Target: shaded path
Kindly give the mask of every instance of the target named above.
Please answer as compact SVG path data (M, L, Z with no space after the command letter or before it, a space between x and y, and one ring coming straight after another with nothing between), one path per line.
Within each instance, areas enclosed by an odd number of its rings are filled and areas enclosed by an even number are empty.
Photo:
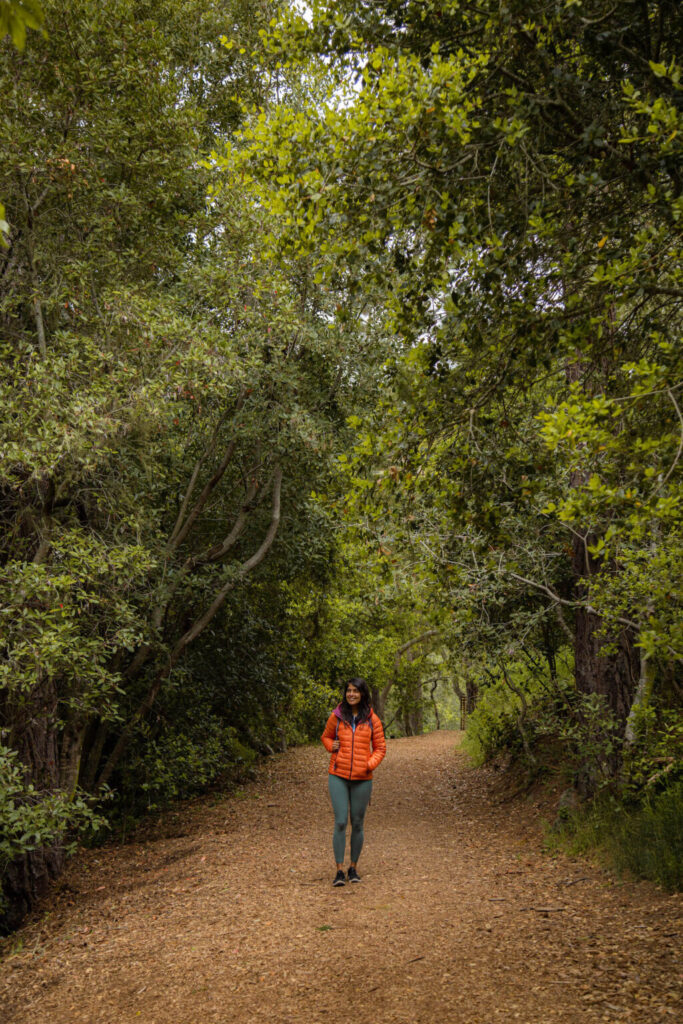
M174 836L83 853L68 869L65 888L42 919L30 923L4 947L24 945L0 964L0 1019L10 1024L44 1021L53 1024L199 1024L267 1021L271 1024L491 1024L496 1021L529 1024L616 1022L667 1024L681 1018L676 989L676 954L680 949L680 902L647 884L618 884L585 863L540 855L539 809L524 800L500 805L490 797L490 773L470 770L454 746L458 734L441 733L389 742L388 756L375 777L375 791L366 822L366 846L359 865L362 884L332 889L331 814L326 789L327 756L321 747L296 749L269 762L258 780L233 797L202 801L184 809Z

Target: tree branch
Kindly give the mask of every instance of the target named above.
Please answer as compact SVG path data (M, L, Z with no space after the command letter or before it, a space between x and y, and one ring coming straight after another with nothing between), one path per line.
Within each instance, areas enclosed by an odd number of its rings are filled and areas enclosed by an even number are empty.
M509 678L504 664L500 662L500 666L504 680L509 689L519 697L521 709L517 717L517 722L525 752L530 763L535 765L536 759L532 753L524 725L525 720L528 712L528 707L525 694L521 688L516 686Z
M666 391L675 409L681 424L681 434L679 440L679 444L677 452L673 462L669 470L663 479L652 492L650 498L654 497L665 485L671 477L683 451L683 415L679 406L671 389L667 387Z
M153 705L165 681L185 650L203 631L207 627L223 604L228 593L250 572L262 562L273 543L280 523L281 503L282 469L278 465L274 471L271 521L263 540L256 552L240 566L238 570L219 591L211 605L195 622L177 642L170 655L167 663L156 675L146 695L122 731L101 773L97 783L97 791L107 784L131 738L135 727L147 714Z
M404 653L412 647L433 636L438 635L439 631L435 629L431 629L410 640L397 649L394 658L394 674L383 689L381 693L381 705L384 706L389 693L397 678L401 658Z
M559 605L575 608L582 608L586 611L598 617L602 617L600 613L593 607L581 601L570 601L562 598L544 585L521 576L512 572L508 572L508 575L517 580L544 592L554 601ZM639 631L640 627L637 623L616 615L615 620L621 624Z
M236 437L232 439L219 466L211 478L205 485L197 501L186 519L185 523L181 526L182 520L194 489L201 466L214 450L218 434L224 422L224 416L217 425L211 440L205 451L195 465L174 529L168 542L167 549L168 553L175 551L184 540L212 492L223 476L233 456L236 445ZM246 389L242 387L236 406L234 416L238 414L243 406L246 393Z

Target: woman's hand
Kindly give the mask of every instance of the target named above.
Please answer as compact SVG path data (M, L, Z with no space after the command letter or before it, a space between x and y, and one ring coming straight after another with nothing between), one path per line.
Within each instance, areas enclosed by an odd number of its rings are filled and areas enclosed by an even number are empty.
M340 746L340 742L337 738L334 742L333 740L332 748L332 752L336 752L339 750Z

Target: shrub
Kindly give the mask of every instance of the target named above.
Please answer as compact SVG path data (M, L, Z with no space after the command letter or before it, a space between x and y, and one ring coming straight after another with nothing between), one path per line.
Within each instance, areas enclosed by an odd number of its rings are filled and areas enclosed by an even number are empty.
M64 846L71 853L78 836L88 832L96 832L105 826L105 820L93 810L81 794L61 792L43 793L24 781L24 772L15 752L0 744L0 884L10 863L27 853L45 847ZM0 888L0 910L4 903Z
M519 753L524 745L524 737L531 747L538 736L546 734L548 717L559 716L566 705L567 684L562 678L551 681L547 672L537 671L532 673L524 663L509 663L506 667L507 676L514 690L502 676L481 687L477 706L469 715L464 743L464 748L477 766L503 751Z
M463 746L476 766L481 765L504 749L518 749L520 739L517 722L520 707L519 700L501 681L487 688L483 692L475 709L469 716Z
M551 849L559 846L574 854L583 854L594 851L617 872L629 871L638 877L653 881L669 891L680 891L683 887L683 782L679 782L656 795L647 797L637 806L627 805L605 795L569 814L559 827L549 835L546 845Z
M653 795L683 779L683 716L678 708L661 708L654 701L639 710L636 720L635 742L625 750L623 769L623 784L626 798L640 800L646 795Z
M339 700L339 690L306 677L292 692L287 712L283 717L283 725L286 731L286 738L289 743L307 742L313 739L317 740L323 729L329 713Z
M256 759L257 753L240 741L236 730L226 726L216 717L204 712L191 727L186 721L177 727L168 727L159 735L140 744L137 755L131 754L125 764L121 780L122 798L120 812L127 816L136 816L168 805L171 801L190 797L205 791L219 780L238 780Z
M679 782L653 797L648 797L638 809L623 814L608 838L607 844L611 858L617 870L627 869L636 875L656 882L669 891L680 891L683 887L683 782Z

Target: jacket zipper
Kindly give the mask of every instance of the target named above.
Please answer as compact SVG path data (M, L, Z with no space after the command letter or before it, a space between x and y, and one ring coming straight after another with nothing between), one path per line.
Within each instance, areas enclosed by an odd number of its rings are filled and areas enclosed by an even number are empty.
M353 767L353 755L355 739L355 728L351 725L352 731L352 741L351 756L350 765L349 780L351 780Z

